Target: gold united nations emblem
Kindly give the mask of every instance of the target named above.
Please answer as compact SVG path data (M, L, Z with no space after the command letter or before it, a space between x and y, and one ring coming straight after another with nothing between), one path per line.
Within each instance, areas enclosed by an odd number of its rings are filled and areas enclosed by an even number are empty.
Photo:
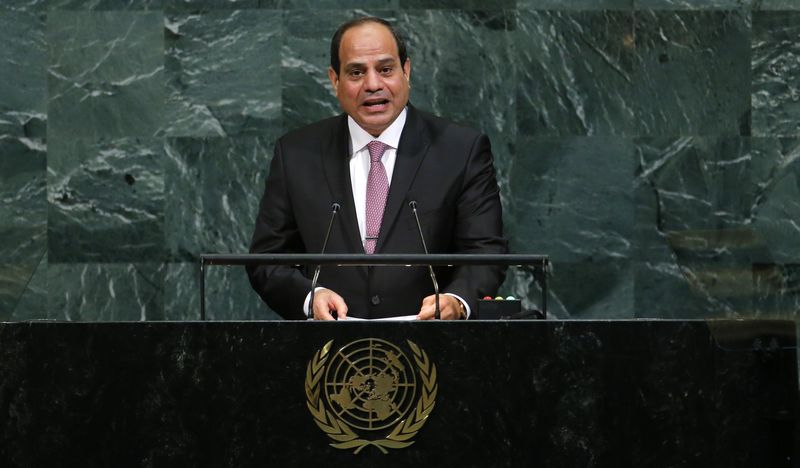
M424 351L411 341L406 340L413 356L413 361L397 346L387 341L375 338L368 338L350 342L332 353L333 339L315 353L307 368L305 387L308 407L316 423L332 441L330 445L338 449L353 449L356 454L368 446L375 446L385 454L389 449L402 449L414 443L413 438L422 427L434 407L437 390L436 368Z

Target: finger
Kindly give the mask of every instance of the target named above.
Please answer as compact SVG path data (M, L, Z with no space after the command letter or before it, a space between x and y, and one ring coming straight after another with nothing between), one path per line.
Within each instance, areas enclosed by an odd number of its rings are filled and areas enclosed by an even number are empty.
M434 318L435 310L433 296L429 296L424 299L421 307L417 317L418 320L431 320Z
M330 312L326 304L315 304L314 313L314 319L317 320L331 321L335 319Z
M332 293L327 290L322 290L315 296L313 305L314 311L314 319L317 320L336 320L331 313L330 301L327 297Z
M451 296L445 295L439 295L440 317L443 320L454 320L458 318L458 309L457 300ZM435 295L431 295L423 299L422 306L418 315L418 320L431 320L435 318Z
M332 294L330 300L329 304L332 309L336 310L337 316L337 320L342 320L346 318L348 310L348 308L343 298L337 294Z

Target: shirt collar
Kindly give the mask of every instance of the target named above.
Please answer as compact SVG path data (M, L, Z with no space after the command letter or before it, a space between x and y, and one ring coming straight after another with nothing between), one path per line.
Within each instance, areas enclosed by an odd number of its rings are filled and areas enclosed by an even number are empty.
M407 108L404 108L391 125L383 132L378 137L374 137L358 125L353 118L348 115L348 126L351 144L351 156L365 147L370 142L374 140L378 140L394 149L398 148L401 135L406 121L407 113Z

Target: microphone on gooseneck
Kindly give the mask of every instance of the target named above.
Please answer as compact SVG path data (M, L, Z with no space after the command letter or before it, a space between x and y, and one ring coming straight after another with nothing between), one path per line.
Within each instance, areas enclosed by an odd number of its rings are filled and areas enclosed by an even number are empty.
M432 265L429 264L428 267L431 279L434 287L435 295L435 313L434 318L437 320L441 319L441 314L439 300L439 287ZM409 202L409 206L412 210L418 228L418 232L421 240L424 252L427 256L428 252L429 254L425 241L423 232L417 211L417 202L413 200Z
M331 232L335 217L340 209L340 205L335 202L331 206L331 215L326 233L320 254L324 254ZM317 265L313 277L311 287L309 305L312 319L313 317L313 308L315 291L317 284L321 268L321 265Z

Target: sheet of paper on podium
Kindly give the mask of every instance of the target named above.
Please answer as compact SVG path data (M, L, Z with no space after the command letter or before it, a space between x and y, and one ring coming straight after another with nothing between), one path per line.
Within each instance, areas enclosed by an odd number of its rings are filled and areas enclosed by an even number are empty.
M417 315L407 315L405 316L400 316L383 318L373 319L367 319L347 316L339 321L410 321L417 320ZM313 321L313 318L309 318L308 321Z
M366 319L354 317L350 317L348 316L341 320L345 321L408 321L417 320L417 315L407 315L405 316L400 316L383 318L373 319Z

